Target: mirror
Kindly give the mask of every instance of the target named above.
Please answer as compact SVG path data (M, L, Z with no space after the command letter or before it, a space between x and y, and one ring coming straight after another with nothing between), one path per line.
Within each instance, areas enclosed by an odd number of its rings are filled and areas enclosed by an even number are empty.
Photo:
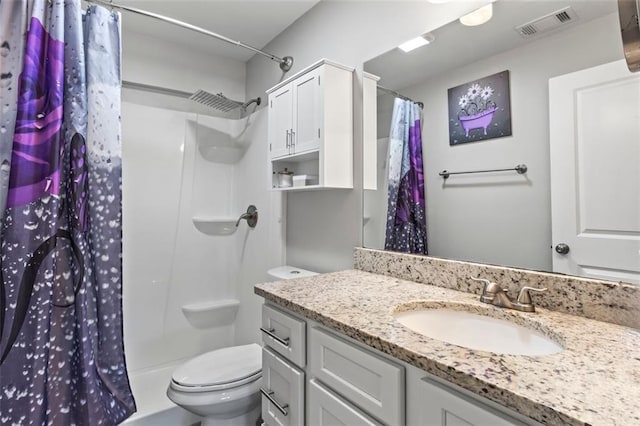
M553 272L555 264L570 259L553 250L560 243L552 235L552 228L561 226L552 222L552 196L562 199L555 188L550 158L554 153L550 129L571 118L563 113L555 114L557 94L550 94L550 79L556 80L564 92L568 91L565 75L624 59L616 1L510 1L493 2L493 18L485 24L469 28L456 20L430 33L431 43L408 53L395 49L365 63L364 72L380 77L378 84L424 104L422 115L422 139L426 213L427 254L431 256ZM450 127L460 126L458 118L450 112L448 90L508 70L512 135L450 145ZM600 213L589 213L589 224L604 210L626 210L619 220L627 227L618 229L617 224L604 226L630 244L625 249L631 266L615 267L620 273L609 274L607 265L601 269L578 268L567 272L556 267L556 272L636 283L640 273L640 194L640 172L634 164L640 164L640 128L634 125L621 137L614 130L610 139L628 139L618 161L632 164L631 171L617 169L608 156L601 172L614 169L624 184L595 191L618 193L615 202L624 199L629 202L628 208L615 205L593 207ZM372 146L365 145L364 161L375 161L374 184L366 185L373 178L365 175L363 234L363 246L384 250L387 207L387 187L389 131L395 95L377 90L377 136ZM636 85L624 94L626 114L639 123L640 97ZM446 179L438 174L445 170L452 172L513 168L520 163L527 166L527 173L499 172L453 175ZM568 163L558 180L573 179ZM593 124L617 129L614 121ZM583 214L567 211L566 216ZM482 129L471 130L481 136ZM463 102L456 96L453 103ZM608 155L616 149L612 144Z

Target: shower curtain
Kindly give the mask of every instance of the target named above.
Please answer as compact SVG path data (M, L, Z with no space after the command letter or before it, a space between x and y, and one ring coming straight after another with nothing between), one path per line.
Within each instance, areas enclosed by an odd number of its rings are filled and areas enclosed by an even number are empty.
M385 241L385 249L409 253L427 254L425 205L420 112L418 105L413 102L395 98L389 140L388 202Z
M19 74L22 67L22 61L24 45L24 34L27 22L27 0L0 0L0 100L2 111L0 115L0 220L2 219L6 203L6 198L8 186L12 144L17 110L17 83Z
M32 5L16 99L6 99L17 103L5 210L1 228L0 313L0 424L41 425L115 425L135 411L135 404L128 381L123 350L121 292L121 182L120 111L120 31L119 16L99 7L90 7L83 17L80 0L35 0Z

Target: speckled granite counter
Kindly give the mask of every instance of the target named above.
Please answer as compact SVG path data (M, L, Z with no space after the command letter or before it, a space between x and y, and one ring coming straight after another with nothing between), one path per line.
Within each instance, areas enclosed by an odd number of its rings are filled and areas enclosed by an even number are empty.
M477 295L356 270L351 270L307 278L259 284L255 288L255 293L268 300L428 372L545 424L598 425L640 425L640 332L635 329L543 309L529 315L480 303ZM510 317L518 323L524 321L561 343L565 350L557 354L538 357L496 354L467 349L429 338L411 331L397 322L392 315L396 306L415 301L430 301L467 304L478 310L489 311L496 317Z

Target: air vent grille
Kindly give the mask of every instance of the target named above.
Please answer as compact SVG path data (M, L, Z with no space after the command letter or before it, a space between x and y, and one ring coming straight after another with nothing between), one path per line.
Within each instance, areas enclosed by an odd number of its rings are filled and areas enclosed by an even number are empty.
M566 7L518 26L514 29L524 38L528 38L538 34L552 31L577 20L578 18L574 10L569 6Z
M572 17L565 11L562 12L555 15L558 20L563 23L567 22L572 20Z

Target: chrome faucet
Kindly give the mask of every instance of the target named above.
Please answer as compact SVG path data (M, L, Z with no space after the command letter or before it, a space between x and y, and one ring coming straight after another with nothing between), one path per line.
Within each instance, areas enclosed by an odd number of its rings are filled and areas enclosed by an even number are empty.
M496 306L526 312L535 312L535 307L531 299L529 291L543 292L548 290L545 288L539 289L525 286L520 289L517 299L514 302L507 294L508 289L504 289L496 283L489 281L489 280L470 277L472 280L482 282L484 283L483 291L479 301Z

